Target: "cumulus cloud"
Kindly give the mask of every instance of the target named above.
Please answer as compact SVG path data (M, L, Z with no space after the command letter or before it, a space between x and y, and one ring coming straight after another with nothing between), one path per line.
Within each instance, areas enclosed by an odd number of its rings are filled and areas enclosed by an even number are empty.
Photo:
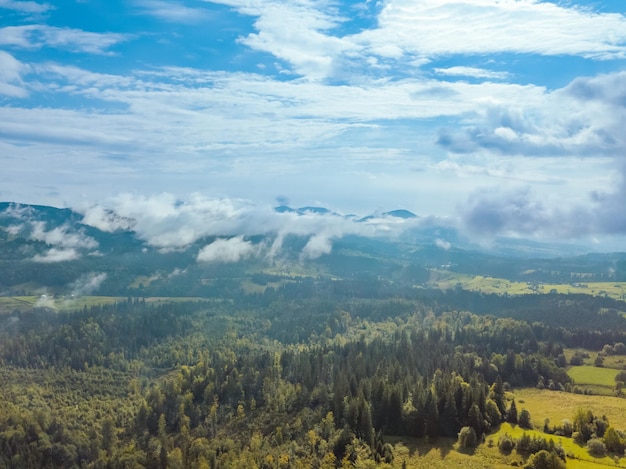
M403 219L395 217L383 216L360 223L353 217L348 218L331 213L276 213L271 206L257 205L249 201L240 199L212 198L196 193L184 198L178 198L168 192L147 197L128 194L118 196L110 201L111 206L106 209L99 205L85 208L83 222L107 231L113 231L120 228L120 219L132 220L132 228L138 238L159 249L184 249L206 237L221 237L202 249L198 256L199 261L235 262L244 257L255 255L273 258L280 255L284 239L290 235L310 238L304 251L305 258L313 258L331 250L332 244L330 240L352 235L394 237L419 224L418 219ZM255 246L245 238L253 235L268 235L268 246Z
M81 296L90 295L97 291L100 287L107 277L107 273L100 273L90 272L92 273L85 274L80 277L70 285L71 294L75 296Z
M333 73L344 55L351 50L355 50L354 44L344 38L334 36L329 32L338 27L345 19L338 15L336 9L327 2L292 1L278 0L215 0L211 3L220 3L234 7L242 14L256 17L255 26L257 32L241 38L240 42L254 49L270 53L276 57L290 64L294 72L312 80L324 79Z
M455 153L469 153L482 150L526 156L574 156L587 157L621 155L626 147L626 136L623 130L626 125L626 72L617 72L600 76L577 78L565 87L545 94L543 101L531 100L524 102L501 104L487 106L484 112L477 111L472 121L477 125L469 125L463 131L442 129L437 143Z
M326 236L322 235L313 235L308 241L302 251L301 255L301 259L305 260L308 259L315 259L321 256L326 254L330 254L332 250L332 243L330 238Z
M489 238L501 235L508 236L524 236L554 238L564 240L574 240L589 236L610 236L626 234L626 212L622 209L626 198L626 172L619 177L615 187L606 192L591 191L582 202L569 203L565 201L559 206L545 204L540 196L527 187L513 190L505 190L497 188L483 189L471 195L466 203L460 207L461 218L466 228L476 235L485 238Z
M229 5L242 14L255 17L256 32L240 39L242 43L254 49L270 53L288 63L294 72L312 80L341 76L352 68L352 77L379 70L383 75L390 63L403 62L404 66L413 63L419 67L434 57L459 54L524 53L548 55L576 55L594 59L623 58L626 54L626 18L621 14L600 13L570 6L535 0L524 1L474 0L391 0L377 4L377 27L363 29L355 34L342 34L342 26L350 24L354 11L341 12L337 3L282 0L211 0L211 2ZM500 79L507 77L469 68L461 73L482 78ZM450 74L458 74L461 70L451 70Z
M258 217L263 217L250 202L233 199L212 199L196 193L185 200L179 199L172 194L164 193L151 196L143 196L128 194L123 194L113 199L113 209L106 209L98 205L85 209L83 223L92 224L105 231L113 231L130 225L139 238L158 248L184 248L206 236L232 236L250 234L251 226ZM265 229L271 230L270 220L266 220Z
M197 257L197 262L210 262L235 263L250 257L255 254L256 248L252 243L244 240L243 235L228 239L218 239L201 249Z
M75 260L80 258L80 254L74 249L55 248L52 248L42 255L38 254L31 259L35 262L42 263L52 263L70 261Z
M521 233L519 234L532 234L540 230L548 230L552 228L550 221L555 219L556 215L548 212L547 208L532 198L528 190L507 191L496 188L491 190L485 190L472 194L463 209L462 217L465 224L472 231L480 235Z
M440 248L445 250L449 250L451 247L451 243L443 239L439 238L438 237L435 241L436 246Z
M549 93L543 106L532 103L514 108L496 105L473 119L474 125L461 132L442 131L439 138L440 144L458 156L484 153L528 159L539 158L553 159L560 158L562 162L556 171L567 171L573 157L585 160L594 160L607 166L609 172L601 189L590 185L573 200L551 198L547 200L529 187L510 188L506 191L484 188L473 193L459 209L463 221L473 232L483 234L551 235L569 239L589 235L626 235L626 216L622 206L626 198L626 135L623 130L626 126L626 72L618 72L594 77L578 78L565 87Z
M46 231L46 222L42 221L31 222L32 230L29 235L30 239L44 242L49 245L62 248L81 249L93 249L99 246L96 240L86 235L81 231L72 231L71 226L65 225Z
M94 205L87 210L84 214L83 221L84 224L95 227L102 231L109 232L114 232L120 230L124 231L132 229L135 222L133 219L126 217L121 217L111 210L98 205Z
M385 40L400 47L406 55L415 54L429 57L456 54L478 54L512 52L551 55L569 54L598 59L613 57L624 57L626 41L626 18L621 14L598 13L589 10L536 0L523 1L511 0L424 0L417 2L410 0L391 0L386 2L379 16L379 25L377 29L365 31L356 38L366 44L378 45Z
M95 239L85 234L84 230L74 228L68 224L63 225L47 230L47 221L32 219L36 215L32 207L17 205L9 205L6 210L0 213L0 217L7 217L15 222L7 227L9 234L23 236L30 240L42 242L51 247L45 253L35 255L32 260L36 262L48 263L74 260L81 257L81 252L89 251L97 248L99 244Z

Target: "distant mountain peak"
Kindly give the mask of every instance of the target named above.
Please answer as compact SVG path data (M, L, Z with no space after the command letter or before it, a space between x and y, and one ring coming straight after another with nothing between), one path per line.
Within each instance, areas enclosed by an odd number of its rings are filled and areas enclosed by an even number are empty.
M379 218L389 218L412 219L419 218L416 214L404 209L399 209L386 212L379 215L370 215L362 218L357 221L360 222L365 222L373 220Z
M338 215L325 207L307 206L294 209L290 207L285 205L280 206L274 207L274 211L278 213L296 213L299 215L315 214L320 215Z
M328 209L323 207L309 206L305 206L307 207L302 207L297 209L298 214L302 215L305 214L317 214L324 215L333 213Z
M404 209L397 209L399 210L395 210L383 213L383 216L387 216L406 219L418 218L418 216L412 212Z
M296 210L290 207L285 205L281 205L281 206L274 207L274 209L273 210L278 213L294 213L297 211Z

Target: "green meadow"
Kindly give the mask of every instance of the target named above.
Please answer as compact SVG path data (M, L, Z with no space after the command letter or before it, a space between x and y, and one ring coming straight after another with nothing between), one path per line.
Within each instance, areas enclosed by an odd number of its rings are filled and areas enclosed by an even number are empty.
M430 287L444 289L461 288L466 290L492 294L522 295L529 294L547 294L551 293L566 294L585 294L593 296L604 296L619 300L626 300L626 282L574 282L566 284L525 282L517 281L511 281L507 279L488 276L461 274L449 271L443 271L435 270L429 283Z
M568 370L568 374L578 386L592 386L607 389L610 393L615 386L615 377L617 373L617 370L610 368L582 365L584 366L573 366Z

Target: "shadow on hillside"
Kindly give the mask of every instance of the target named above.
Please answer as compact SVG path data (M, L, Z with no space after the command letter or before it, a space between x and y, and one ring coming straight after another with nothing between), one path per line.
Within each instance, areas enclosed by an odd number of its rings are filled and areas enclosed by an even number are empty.
M426 456L432 453L436 455L438 459L444 459L450 452L455 450L454 445L457 439L440 437L434 439L402 437L389 437L387 441L392 444L401 443L408 449L408 455L411 457L419 456L420 457ZM466 454L473 454L471 453L463 453Z

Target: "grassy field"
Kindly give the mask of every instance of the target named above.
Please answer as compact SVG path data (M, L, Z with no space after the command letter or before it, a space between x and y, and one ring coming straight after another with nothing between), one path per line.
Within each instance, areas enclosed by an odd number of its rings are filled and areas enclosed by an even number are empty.
M266 289L270 287L277 289L286 284L289 280L284 280L277 282L269 282L264 285L260 285L250 280L244 280L241 284L243 291L247 294L264 293Z
M535 429L530 431L504 422L496 433L487 436L485 442L472 452L459 451L455 440L440 438L431 442L421 439L387 438L394 447L394 467L401 467L404 461L409 469L427 468L431 469L446 468L489 468L502 469L514 466L521 467L526 463L526 459L515 451L502 455L497 446L499 438L506 434L516 440L526 432L530 435L553 440L562 446L568 456L566 467L576 469L597 469L609 467L626 467L626 458L618 459L618 466L612 457L595 458L588 454L586 448L578 445L572 439L546 434L541 431L546 418L550 419L550 425L560 424L564 419L572 420L576 411L580 408L588 409L598 416L606 415L611 425L618 429L626 429L626 401L620 398L603 396L592 396L529 388L523 388L510 393L508 397L516 399L518 412L525 408L530 412Z
M400 468L404 462L408 469L436 469L459 468L477 469L490 468L499 469L510 468L508 461L496 452L483 450L480 446L475 452L469 453L456 451L455 439L439 438L432 442L428 442L423 439L402 439L390 437L388 441L394 446L394 468Z
M536 284L529 282L516 282L501 278L486 276L461 274L448 271L433 271L433 276L428 285L435 288L448 289L459 287L472 291L479 291L484 293L516 295L557 293L564 294L575 293L596 296L605 296L620 300L626 300L626 282L580 282L568 284Z
M27 311L31 309L40 307L52 309L58 311L75 311L99 305L112 304L126 300L126 297L92 296L68 297L48 297L44 295L40 296L0 297L0 313L9 313L15 310ZM197 297L145 297L146 303L168 303L190 301L215 301L209 299Z
M525 430L518 426L513 426L505 422L496 433L488 437L486 445L488 449L499 453L497 446L498 439L506 434L514 439L518 439L525 433L532 437L540 437L546 439L547 441L552 440L563 447L567 456L567 468L587 468L616 467L615 461L611 457L607 456L600 458L594 457L590 455L585 448L577 444L570 438L549 435L539 431L533 430ZM517 460L519 466L522 466L523 458L514 451L509 456L507 462L510 464ZM622 458L618 461L620 466L626 465L626 458ZM490 439L492 447L489 449ZM482 451L487 451L483 447Z
M616 369L584 365L582 366L573 366L568 370L568 374L578 386L590 386L604 388L610 393L611 393L615 386L615 381L614 379L617 373Z
M513 391L512 395L516 400L518 411L525 407L530 413L535 427L542 427L545 418L550 419L551 425L558 424L565 419L572 419L578 408L590 409L597 416L607 415L610 425L620 430L626 430L626 401L622 398L610 396L586 395L568 393L557 391L541 390L534 388L526 388Z
M598 355L598 351L592 351L581 349L569 348L564 350L564 354L569 364L572 357L578 352L582 354L583 358L583 365L593 366ZM608 355L603 357L603 368L612 368L616 370L621 370L626 369L626 356L620 355Z
M42 295L40 296L30 296L0 297L0 312L10 312L14 310L28 310L39 307L52 309L60 311L66 311L77 310L97 305L110 304L126 299L119 297L97 296L65 297L59 297L55 298L50 296Z

